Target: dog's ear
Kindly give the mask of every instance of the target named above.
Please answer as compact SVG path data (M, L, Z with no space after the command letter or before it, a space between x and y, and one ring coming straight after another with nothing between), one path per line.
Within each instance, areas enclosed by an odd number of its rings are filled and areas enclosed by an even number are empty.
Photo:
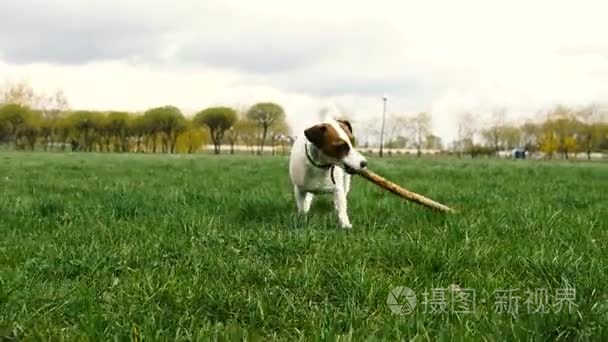
M342 127L346 132L350 139L353 146L355 145L355 140L351 123L347 120L337 120L337 121Z
M337 121L345 126L346 126L346 127L350 132L352 136L353 133L352 126L350 122L351 121L345 120L337 120Z
M327 131L327 127L323 124L319 124L311 127L305 130L304 133L307 139L316 146L319 147L322 145Z

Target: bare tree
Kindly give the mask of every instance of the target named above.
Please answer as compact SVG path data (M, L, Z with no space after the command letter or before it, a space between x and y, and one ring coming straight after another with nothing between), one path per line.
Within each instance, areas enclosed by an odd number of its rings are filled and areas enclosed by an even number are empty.
M430 134L431 128L431 115L425 112L423 112L416 114L410 118L409 122L413 133L414 139L414 143L417 150L417 157L421 157L421 150L424 143L425 138Z
M373 142L375 137L379 137L380 133L379 129L377 127L377 119L369 119L364 121L359 125L357 127L357 134L356 132L357 139L360 143L359 145L367 149ZM373 140L370 144L370 137Z
M539 141L539 137L541 129L539 124L535 124L534 122L527 122L520 126L520 135L521 133L520 140L521 144L527 151L534 152L538 150Z
M587 155L587 159L591 161L591 152L601 142L601 136L600 123L606 120L607 111L602 111L600 104L595 103L585 107L576 113L576 117L580 121L579 134L579 140Z
M410 135L410 120L408 116L404 114L390 114L386 121L386 127L384 135L384 139L387 147L406 147L405 144L409 140L408 136Z
M472 151L474 143L474 137L476 133L477 129L477 116L470 112L465 112L459 115L458 124L457 137L458 141L457 142L458 156L460 157L463 152L467 150Z
M429 134L425 139L425 148L430 149L442 150L443 146L442 138L438 136L433 134Z
M501 147L501 142L504 137L504 132L506 117L506 109L500 108L493 112L489 121L489 127L482 132L482 133L485 138L492 146L497 156Z
M23 81L15 83L10 82L6 82L1 92L2 96L0 102L8 104L16 104L27 107L32 108L37 108L39 104L39 99L32 88L27 82Z

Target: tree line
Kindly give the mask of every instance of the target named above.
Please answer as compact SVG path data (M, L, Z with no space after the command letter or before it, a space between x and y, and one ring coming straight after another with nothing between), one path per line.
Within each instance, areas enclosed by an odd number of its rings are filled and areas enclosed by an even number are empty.
M246 145L252 153L262 153L267 145L283 147L283 153L292 141L283 108L276 103L262 102L249 107L234 108L221 106L207 108L188 118L175 106L156 107L142 112L70 110L67 99L61 90L49 96L37 94L25 83L16 83L0 88L0 144L19 150L62 150L112 152L191 153L212 142L216 154L221 153L221 145L228 145L232 154L236 145ZM446 147L441 138L432 132L432 113L396 114L388 116L384 136L383 147L415 149L419 157L425 150L438 150L459 155L484 156L497 156L500 152L520 148L532 153L541 153L546 158L560 157L568 160L574 153L585 153L590 160L592 152L608 151L608 109L597 104L575 108L559 105L549 110L537 113L536 119L517 122L507 120L506 109L496 109L486 121L471 111L458 115L457 138ZM357 137L358 147L378 146L380 133L378 121L375 117L371 122L360 122Z
M287 143L286 138L289 134L289 128L286 123L284 110L280 105L269 102L257 103L249 108L211 107L200 111L191 118L187 118L176 106L162 106L149 109L144 112L70 110L65 95L60 90L51 96L38 96L26 83L8 85L0 94L0 143L17 150L58 150L110 152L193 153L209 142L213 143L215 154L221 153L221 144L229 144L231 154L236 144L248 145L253 153L262 153L266 144L274 146L278 143Z
M457 137L451 144L446 146L440 137L432 132L432 117L430 113L394 114L388 116L384 136L384 148L415 149L417 156L421 155L423 150L437 150L458 155L483 156L498 156L501 151L510 151L514 149L523 149L531 153L538 153L548 159L556 157L568 159L575 153L585 153L590 160L593 152L608 152L608 109L595 104L576 108L558 105L551 109L537 113L536 118L523 121L508 120L506 109L496 109L487 120L480 119L480 115L470 112L460 114L457 119ZM381 135L377 123L377 118L363 124L360 136L360 146L366 148L379 144L375 139Z
M416 154L419 158L425 150L444 151L444 143L442 138L433 132L432 121L432 114L428 112L419 112L404 114L400 113L394 114L389 114L386 119L385 130L383 136L383 147L389 149L412 149L416 151ZM377 123L378 119L373 119L362 124L362 129L360 129L360 145L365 149L373 146L377 146L380 142L374 142L375 138L382 135Z
M539 153L545 158L550 159L556 157L570 159L573 154L584 153L587 159L591 160L592 153L608 151L608 110L596 104L578 107L558 105L551 109L538 113L536 120L528 120L521 122L509 122L506 118L506 111L503 109L495 111L484 125L480 126L476 115L469 113L465 113L460 116L458 126L458 137L451 149L459 154L469 154L474 157L481 155L497 155L502 151L519 148L531 153Z

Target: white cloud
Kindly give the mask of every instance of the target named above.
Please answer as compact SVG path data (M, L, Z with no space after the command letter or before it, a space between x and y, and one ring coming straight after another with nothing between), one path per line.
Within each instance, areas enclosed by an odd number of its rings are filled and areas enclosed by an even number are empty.
M49 92L58 86L64 89L74 107L85 108L141 110L152 106L171 103L190 113L213 104L243 105L261 101L277 101L286 108L291 124L300 128L315 119L320 108L333 100L360 121L381 114L381 95L389 93L389 112L432 111L436 131L448 139L454 137L456 117L462 111L488 112L497 107L507 107L514 117L532 115L539 109L559 102L574 105L608 100L608 25L603 17L608 6L600 1L563 2L559 1L379 1L373 2L331 1L290 2L282 1L179 1L89 1L63 0L54 2L25 0L0 4L0 73L1 78L27 79L37 88Z

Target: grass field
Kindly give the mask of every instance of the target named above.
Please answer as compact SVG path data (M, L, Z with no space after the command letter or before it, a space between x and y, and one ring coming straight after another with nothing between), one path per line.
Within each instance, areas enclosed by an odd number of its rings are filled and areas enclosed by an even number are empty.
M316 199L307 222L296 215L285 157L265 157L1 153L0 164L0 336L22 338L93 338L204 339L211 337L258 339L411 339L516 339L563 340L608 338L608 209L608 164L439 159L371 159L371 169L411 189L459 209L461 213L447 217L403 201L357 178L349 199L352 231L338 229L329 198ZM416 306L389 306L386 301L393 287L406 286L416 294ZM409 303L403 295L397 298L399 305Z

